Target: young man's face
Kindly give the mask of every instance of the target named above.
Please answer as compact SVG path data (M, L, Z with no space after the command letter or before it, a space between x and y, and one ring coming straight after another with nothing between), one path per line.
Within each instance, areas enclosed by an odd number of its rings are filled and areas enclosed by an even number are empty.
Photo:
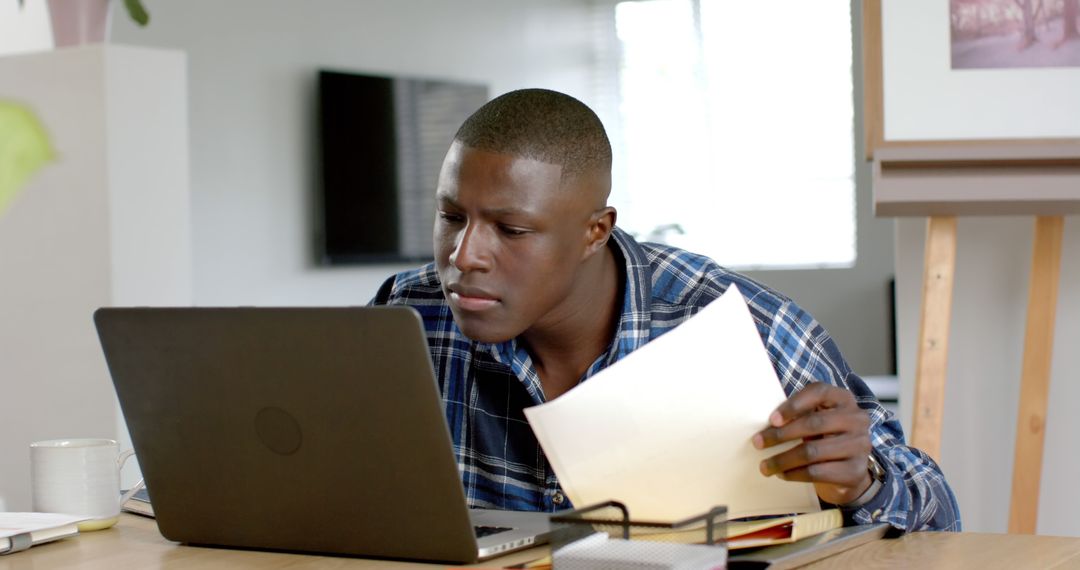
M586 250L588 227L593 205L587 192L561 187L561 166L536 160L474 149L455 141L446 156L439 179L434 240L436 264L441 283L456 323L471 340L502 343L535 326L554 325L568 316L560 304L568 297Z

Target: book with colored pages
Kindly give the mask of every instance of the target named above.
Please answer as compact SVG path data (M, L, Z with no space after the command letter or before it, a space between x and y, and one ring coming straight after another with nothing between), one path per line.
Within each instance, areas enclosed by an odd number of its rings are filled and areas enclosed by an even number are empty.
M78 534L77 523L90 517L76 515L32 512L0 512L0 555L21 551L36 545L57 540Z
M725 526L726 545L729 550L735 550L790 543L843 526L843 517L839 509L828 509L815 512L764 517L755 517L751 519L726 521ZM631 535L634 540L680 543L706 543L704 527L698 526L692 529L673 531L632 531Z
M843 526L843 516L839 509L828 509L822 511L784 516L732 521L727 522L727 545L730 550L768 546L789 543Z

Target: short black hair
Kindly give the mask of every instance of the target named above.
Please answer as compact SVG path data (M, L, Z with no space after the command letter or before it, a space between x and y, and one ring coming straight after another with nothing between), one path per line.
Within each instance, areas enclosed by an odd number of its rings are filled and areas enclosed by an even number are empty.
M612 159L611 146L602 123L595 113L582 102L568 95L550 90L533 88L508 92L487 103L470 116L457 131L455 140L474 149L511 154L562 166L564 174L578 174L600 170L610 174Z

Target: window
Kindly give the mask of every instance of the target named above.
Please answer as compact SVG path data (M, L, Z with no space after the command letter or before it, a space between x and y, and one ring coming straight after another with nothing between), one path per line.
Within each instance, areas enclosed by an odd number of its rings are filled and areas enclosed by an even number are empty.
M743 268L848 267L855 262L854 146L851 20L849 2L807 2L803 0L642 0L610 3L599 8L615 21L601 35L601 66L617 70L614 81L600 81L599 87L615 94L598 96L602 117L610 128L616 160L612 204L619 209L619 225L643 240L664 242L712 257L723 265Z

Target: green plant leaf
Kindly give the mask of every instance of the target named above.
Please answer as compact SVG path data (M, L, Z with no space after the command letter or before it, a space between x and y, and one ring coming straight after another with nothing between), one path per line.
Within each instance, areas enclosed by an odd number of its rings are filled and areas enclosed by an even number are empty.
M124 0L124 3L127 10L132 19L141 26L145 26L148 24L150 17L140 0Z
M7 101L0 101L0 215L2 215L18 192L31 175L55 156L46 131L34 113L23 105Z

